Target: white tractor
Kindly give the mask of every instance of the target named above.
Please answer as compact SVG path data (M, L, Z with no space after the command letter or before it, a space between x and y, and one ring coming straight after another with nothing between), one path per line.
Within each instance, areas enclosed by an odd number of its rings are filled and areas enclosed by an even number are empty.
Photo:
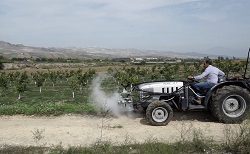
M173 109L185 110L207 110L211 111L214 117L220 121L226 123L240 123L246 118L249 113L250 103L250 79L247 75L249 62L249 57L250 49L249 49L246 67L245 68L245 72L241 79L230 79L222 80L216 85L209 90L202 94L197 94L197 92L193 86L194 82L186 81L159 81L142 83L131 86L129 91L126 90L122 93L123 99L117 103L126 107L132 107L133 109L137 109L141 106L146 112L146 118L148 122L152 125L159 126L167 125L171 120L173 116ZM194 100L196 97L202 100L201 104L196 104ZM123 89L127 89L125 85Z

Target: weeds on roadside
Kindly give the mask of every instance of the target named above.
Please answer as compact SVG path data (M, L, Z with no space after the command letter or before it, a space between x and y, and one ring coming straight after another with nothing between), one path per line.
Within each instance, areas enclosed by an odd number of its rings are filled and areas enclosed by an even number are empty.
M123 128L123 126L119 124L118 125L110 126L110 125L107 127L112 128Z
M1 147L0 148L0 154L37 154L50 153L47 151L50 151L50 148L44 147L39 147L31 146L27 147L13 146L5 145Z
M228 152L235 153L250 153L250 122L249 120L245 120L242 124L236 125L226 125L224 130L225 142L223 145L224 149Z
M212 142L213 144L213 139L205 137L203 134L203 131L200 129L194 129L193 132L193 138L191 144L196 151L202 151L204 152L212 150L213 145Z
M204 136L204 132L207 130L203 130L199 128L193 128L195 127L191 124L193 123L188 123L183 121L181 125L181 128L177 129L179 131L180 135L180 139L175 143L173 145L178 152L183 153L183 152L188 153L196 153L211 152L216 148L212 138L206 137Z
M191 138L189 136L191 131L192 131L193 126L192 123L187 123L183 121L181 123L181 128L179 129L177 127L178 132L179 130L180 135L179 143L180 142L184 142L189 138Z
M46 129L36 129L38 128L34 129L34 131L31 131L33 135L33 138L37 145L38 145L39 141L45 137L43 134L45 130Z

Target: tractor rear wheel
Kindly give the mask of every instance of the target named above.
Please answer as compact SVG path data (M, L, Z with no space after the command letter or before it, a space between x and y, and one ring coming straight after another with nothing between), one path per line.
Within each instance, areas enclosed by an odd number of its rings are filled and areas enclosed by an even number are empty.
M146 118L148 122L152 125L157 126L164 126L168 124L172 118L173 116L173 111L170 105L167 103L163 101L156 101L151 103L150 103L148 107L147 106L146 114Z
M217 90L213 97L213 101L211 103L211 110L213 115L220 121L226 123L241 123L246 117L248 113L250 106L250 95L248 90L244 88L237 86L232 85L230 86L225 86Z

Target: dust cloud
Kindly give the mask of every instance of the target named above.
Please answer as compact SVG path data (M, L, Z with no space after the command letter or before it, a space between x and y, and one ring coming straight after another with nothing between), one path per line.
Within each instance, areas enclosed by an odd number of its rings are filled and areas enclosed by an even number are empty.
M121 99L120 94L117 92L112 93L114 94L108 95L102 90L101 84L102 82L107 76L104 75L100 76L99 74L99 76L93 79L91 87L92 90L91 95L91 101L92 101L101 109L106 112L110 112L111 113L115 116L119 117L122 113L123 112L121 107L118 104L118 100Z

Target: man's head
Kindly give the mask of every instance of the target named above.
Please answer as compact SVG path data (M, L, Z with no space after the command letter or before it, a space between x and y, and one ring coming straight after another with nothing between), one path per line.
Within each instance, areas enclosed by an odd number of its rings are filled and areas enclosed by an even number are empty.
M210 65L212 65L212 60L207 58L204 62L204 67L206 68Z

